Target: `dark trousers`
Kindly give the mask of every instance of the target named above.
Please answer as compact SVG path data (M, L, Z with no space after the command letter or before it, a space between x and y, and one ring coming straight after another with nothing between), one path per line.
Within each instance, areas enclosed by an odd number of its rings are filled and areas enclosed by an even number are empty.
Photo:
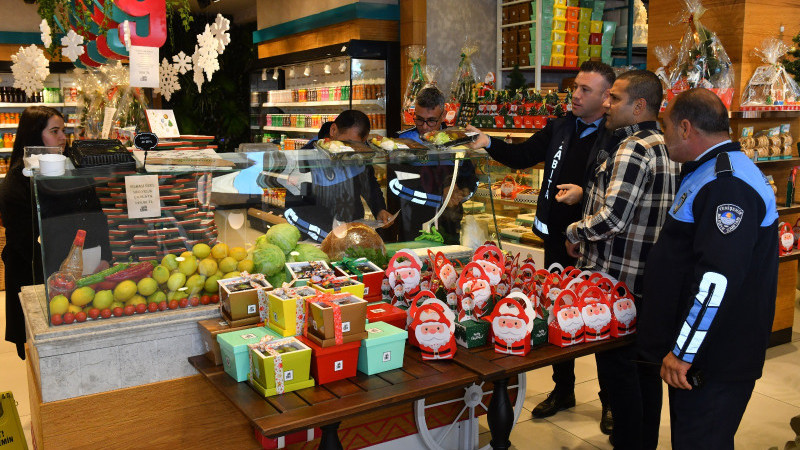
M637 352L634 344L596 354L598 379L609 403L614 421L613 438L616 449L656 449L658 442L658 433L660 421L662 394L662 383L659 372L661 367L657 365L636 364L635 360Z
M701 388L695 388L688 390L668 388L669 396L672 447L677 450L702 448L711 450L734 449L734 437L753 391L755 380L739 382L708 382Z

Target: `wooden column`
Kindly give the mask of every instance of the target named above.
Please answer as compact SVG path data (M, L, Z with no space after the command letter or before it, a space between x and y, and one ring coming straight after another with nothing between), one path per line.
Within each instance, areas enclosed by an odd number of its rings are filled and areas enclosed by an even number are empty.
M427 42L427 0L399 0L400 12L400 38L401 78L400 95L403 95L411 72L412 66L409 62L406 52L407 48L413 45L421 45L425 46Z

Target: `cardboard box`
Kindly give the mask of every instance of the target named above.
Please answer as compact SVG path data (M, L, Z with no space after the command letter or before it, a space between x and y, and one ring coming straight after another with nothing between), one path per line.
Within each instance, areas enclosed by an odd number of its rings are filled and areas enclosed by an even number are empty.
M598 45L598 46L602 44L602 33L591 33L589 37L589 45Z
M375 322L368 325L367 329L368 337L362 341L358 356L358 371L370 375L400 368L403 364L405 344L408 337L407 331L385 322Z
M268 292L269 315L268 326L283 336L294 336L302 333L305 316L305 298L312 297L318 294L318 291L308 286L284 289L281 288Z
M253 328L223 333L217 335L217 340L220 346L223 365L225 372L238 382L247 380L250 368L248 350L248 344L253 344L258 343L264 336L270 336L274 338L280 337L270 329L263 327L253 327Z
M408 312L388 303L382 302L367 305L367 311L366 315L369 325L378 322L384 322L404 330L407 328L408 322Z
M555 40L552 44L551 51L551 56L560 55L564 56L563 55L565 54L566 44L563 42L555 42Z
M508 23L512 24L520 21L519 18L519 9L516 4L511 6L507 8L509 8L509 19Z
M216 365L220 365L223 363L219 343L217 340L217 334L249 329L254 327L254 324L242 326L234 329L228 322L222 319L217 318L215 319L209 319L198 321L198 325L205 350L207 358Z
M276 349L281 348L287 348L292 350L280 354L283 365L282 369L274 367L275 357L268 352L262 352L256 349L248 347L249 353L252 360L253 371L250 378L251 384L265 397L277 394L276 381L276 369L284 382L284 392L289 392L295 390L313 386L315 381L310 377L311 354L312 349L294 337L273 341L269 345Z
M565 62L564 66L567 67L574 67L572 68L578 67L578 56L576 55L567 55L569 56L565 56Z
M519 62L521 66L527 65L527 59L521 61L521 58L526 57L531 51L531 47L530 43L519 43L518 48L518 52L517 57Z
M518 5L518 13L519 21L526 21L531 20L532 11L531 4L526 2ZM535 12L532 13L535 14Z
M518 37L518 42L521 44L526 43L530 44L531 40L531 32L529 27L521 27L521 29L517 31Z
M565 31L572 33L579 33L580 27L579 23L580 24L582 22L568 20L566 23L565 27Z
M603 55L601 55L602 50L602 46L598 45L591 45L589 46L590 50L590 57L593 58L599 58Z
M227 321L232 328L237 328L244 327L248 325L253 325L258 324L261 320L259 315L249 317L242 319L234 320L230 318L220 304L220 314L223 320Z
M312 349L311 368L311 374L318 384L320 385L355 376L357 371L359 350L362 341L356 341L345 344L328 347L322 347L316 344L311 340L302 336L298 338Z
M585 7L582 5L580 8L579 17L579 21L584 22L592 21L591 20L591 15L593 10L593 6Z
M552 56L551 54L550 66L554 66L558 67L563 66L565 61L565 57L563 54L559 55L553 54Z
M319 283L311 283L310 286L323 293L330 294L336 294L345 293L350 294L363 300L365 289L365 285L362 283L345 276L328 280L324 280Z
M318 297L307 299L307 318L308 322L306 335L313 334L322 339L334 339L338 333L344 338L364 333L364 328L366 321L367 302L360 298L351 295L319 301L313 301ZM335 312L337 308L340 315L340 329L335 331Z
M455 323L455 333L456 343L462 347L471 348L478 347L486 344L489 336L490 322L483 320L479 320L475 321L471 320L467 320Z
M294 280L294 286L306 286L314 275L318 275L321 277L333 275L334 273L333 269L324 261L312 261L308 262L289 262L285 263L286 273L290 280Z
M377 295L380 296L381 292L381 285L385 277L385 272L379 267L365 258L359 258L346 265L342 262L336 262L332 264L335 270L339 271L341 275L347 276L352 279L360 282L364 284L364 291L363 298Z
M580 17L580 8L578 7L574 7L570 6L566 8L566 14L565 16L568 21L578 21Z
M502 17L502 24L504 25L509 23L510 10L510 6L504 6L502 9L501 13Z
M341 343L337 343L335 338L326 339L319 337L316 333L310 332L303 336L315 344L319 346L324 348L331 347L339 345L346 344L357 341L361 341L367 337L366 331L354 334L349 334L343 337Z
M514 58L517 56L518 48L516 43L509 43L503 46L503 48L504 54L510 58Z
M219 281L219 292L221 309L226 313L228 317L234 321L242 319L256 318L259 319L259 301L258 288L253 287L243 290L236 290L235 286L254 283L261 285L264 295L273 288L269 283L263 280L256 280L243 277L238 277Z

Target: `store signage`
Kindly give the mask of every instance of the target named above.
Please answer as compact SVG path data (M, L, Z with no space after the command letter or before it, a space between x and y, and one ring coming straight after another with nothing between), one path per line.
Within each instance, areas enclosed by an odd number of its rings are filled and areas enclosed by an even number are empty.
M141 150L146 151L154 149L157 145L159 141L157 136L153 133L149 132L142 132L137 134L134 138L134 143L135 147Z
M159 55L159 47L152 47L132 45L129 52L130 82L130 87L158 88L160 80L159 75L159 65L158 61Z
M136 176L125 176L125 191L127 203L127 211L129 219L161 217L161 211L158 180L158 175L136 175Z

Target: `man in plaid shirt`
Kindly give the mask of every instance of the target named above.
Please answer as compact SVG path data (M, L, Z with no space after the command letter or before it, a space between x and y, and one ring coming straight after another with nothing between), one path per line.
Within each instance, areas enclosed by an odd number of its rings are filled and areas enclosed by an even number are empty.
M579 254L578 267L604 272L627 284L639 304L645 262L664 222L678 186L679 165L669 159L663 136L656 122L662 98L662 88L659 80L653 72L636 70L624 73L618 77L610 92L606 126L614 131L617 144L598 154L595 176L588 184L583 219L568 226L566 232L568 253ZM596 355L598 372L601 384L608 387L614 424L612 443L619 448L655 448L657 444L659 419L655 419L654 430L650 415L658 414L645 406L657 401L660 406L661 381L657 367L637 367L634 345Z

